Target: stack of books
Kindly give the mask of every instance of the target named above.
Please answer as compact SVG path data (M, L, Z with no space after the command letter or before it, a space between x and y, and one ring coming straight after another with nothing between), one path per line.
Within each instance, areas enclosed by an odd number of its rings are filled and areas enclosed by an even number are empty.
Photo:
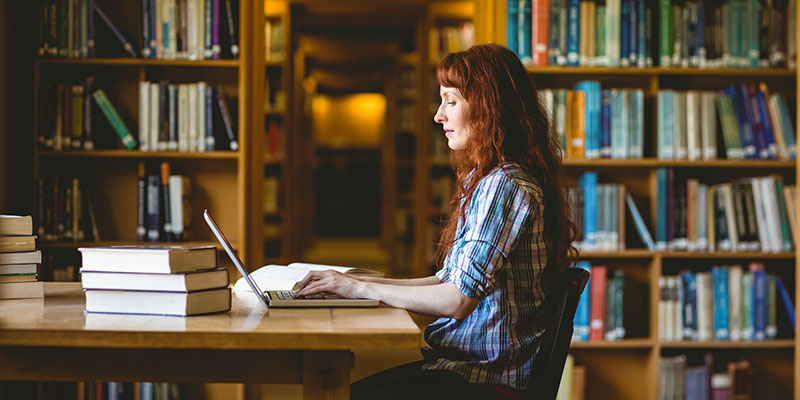
M218 268L216 247L170 246L112 246L105 247L79 248L82 258L81 278L86 300L86 312L185 316L228 311L231 305L228 271L223 268Z
M0 215L0 299L39 298L43 297L43 283L37 281L37 264L41 263L42 256L40 251L36 250L36 238L33 234L33 225L31 216Z

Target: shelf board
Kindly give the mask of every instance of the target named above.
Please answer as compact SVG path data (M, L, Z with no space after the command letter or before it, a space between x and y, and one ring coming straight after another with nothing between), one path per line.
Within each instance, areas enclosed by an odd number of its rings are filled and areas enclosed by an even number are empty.
M239 60L164 60L131 58L54 58L52 59L38 59L39 64L66 65L96 65L119 66L150 66L173 67L200 67L223 68L237 68L240 64Z
M42 151L37 154L42 157L60 157L83 158L128 158L141 159L148 158L171 159L237 159L240 152L228 151L196 152L177 152L173 151L163 152L156 152L132 150L81 150L73 151Z
M766 253L767 252L694 252L674 251L672 252L660 252L659 254L666 259L751 259L794 259L796 253L792 252Z
M706 161L700 160L696 161L682 160L662 160L651 158L646 158L642 159L567 159L562 162L565 167L624 168L650 168L661 167L684 168L753 168L794 169L796 165L796 161L760 160L712 160Z
M281 158L277 159L274 159L264 160L264 165L267 166L280 166L283 164L284 160Z
M595 341L577 342L573 341L570 346L570 349L649 349L654 345L654 341L648 338L639 338L635 339L626 339L619 341L607 341L603 340Z
M283 117L285 110L277 109L265 109L264 112L265 117Z
M118 246L126 245L149 246L214 246L218 248L222 248L217 241L196 241L174 242L138 242L135 240L128 241L120 240L115 241L81 242L41 242L37 245L42 249L76 249L79 247L95 247ZM231 243L234 248L238 247L236 243Z
M275 67L282 67L285 60L283 59L271 59L265 61L265 66L274 68Z
M657 75L668 75L727 76L734 77L738 76L779 77L794 78L796 71L787 69L768 69L724 68L720 69L680 68L622 68L600 67L572 67L550 66L543 66L541 67L530 67L526 68L528 74L535 75L616 75L625 76L636 75L640 76Z
M660 344L662 348L673 349L691 349L695 348L706 349L780 349L785 348L790 349L794 347L794 339L776 339L757 342L751 341L685 341L663 342Z

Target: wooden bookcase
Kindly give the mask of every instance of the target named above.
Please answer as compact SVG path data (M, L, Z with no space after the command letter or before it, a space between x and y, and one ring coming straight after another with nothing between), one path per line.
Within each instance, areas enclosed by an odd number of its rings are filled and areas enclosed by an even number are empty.
M140 161L156 166L163 161L169 162L174 172L190 176L192 183L192 211L191 242L181 242L176 244L216 245L202 218L203 209L209 209L245 262L261 262L262 246L257 241L263 224L251 217L261 210L260 188L263 165L254 165L260 154L261 137L252 130L255 112L254 94L254 57L259 47L253 45L254 13L254 1L238 0L239 4L239 43L241 50L238 59L204 60L170 60L131 58L126 55L114 36L98 27L96 58L36 58L34 64L34 131L31 142L34 147L33 177L78 176L93 204L100 240L95 242L39 242L44 253L57 252L62 257L78 257L75 248L82 246L136 244L137 177ZM200 81L221 85L227 98L238 103L237 113L233 116L240 146L238 151L217 151L200 153L123 150L121 145L92 150L44 151L36 142L41 119L38 99L40 86L46 81L75 84L83 80L87 75L95 78L94 88L103 88L138 142L138 82L166 80L172 83L190 83ZM142 11L140 2L98 1L100 5L138 51L142 44ZM96 124L94 130L95 142L117 143L116 135L107 124ZM93 106L93 121L99 121L104 118L98 108Z
M587 365L587 395L593 399L656 399L658 394L659 357L685 353L694 366L703 353L710 352L719 360L749 359L754 371L753 398L800 398L800 362L798 341L791 337L791 329L776 340L761 342L667 342L659 340L658 325L659 277L663 274L675 274L680 268L696 271L708 270L711 265L745 264L751 261L763 261L768 271L780 276L794 288L795 306L800 294L800 277L797 273L798 251L778 253L658 252L639 249L630 249L619 252L582 252L579 259L621 270L626 274L625 317L626 339L619 341L573 342L570 351L578 365ZM570 187L575 186L578 176L584 171L597 171L601 182L622 182L645 211L647 221L655 221L656 168L671 167L681 176L698 178L706 182L720 182L740 177L780 174L788 185L797 183L800 170L796 161L666 161L656 159L656 96L659 89L696 90L717 90L728 84L767 82L768 86L789 94L797 100L797 70L755 69L616 68L569 68L548 66L528 68L529 76L537 89L570 88L580 80L597 80L605 87L641 88L645 94L645 158L626 160L565 160ZM506 2L498 0L475 0L476 43L506 43ZM629 292L628 280L636 289ZM628 235L637 235L630 228Z

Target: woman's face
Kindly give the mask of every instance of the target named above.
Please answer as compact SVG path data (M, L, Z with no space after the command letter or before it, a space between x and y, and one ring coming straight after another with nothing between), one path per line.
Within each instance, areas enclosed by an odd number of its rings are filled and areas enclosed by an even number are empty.
M465 99L457 89L448 87L440 86L440 94L442 101L434 117L434 121L443 125L444 133L448 140L448 147L453 150L461 150L465 148L470 131L467 122L467 118L466 114L468 105Z

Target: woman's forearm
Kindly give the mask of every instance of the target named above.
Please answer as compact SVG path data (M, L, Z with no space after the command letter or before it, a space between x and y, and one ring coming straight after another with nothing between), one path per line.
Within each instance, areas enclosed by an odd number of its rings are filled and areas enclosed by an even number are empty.
M440 280L435 276L430 276L422 278L400 279L385 278L367 277L357 277L358 280L365 282L369 282L383 284L387 285L404 286L420 286L435 285L440 283Z
M478 299L466 297L453 283L440 283L429 285L404 286L374 282L361 282L357 291L357 297L376 299L392 307L403 308L418 313L430 316L460 319L466 318L474 309L478 303ZM415 281L431 278L439 279L435 277L421 278Z

